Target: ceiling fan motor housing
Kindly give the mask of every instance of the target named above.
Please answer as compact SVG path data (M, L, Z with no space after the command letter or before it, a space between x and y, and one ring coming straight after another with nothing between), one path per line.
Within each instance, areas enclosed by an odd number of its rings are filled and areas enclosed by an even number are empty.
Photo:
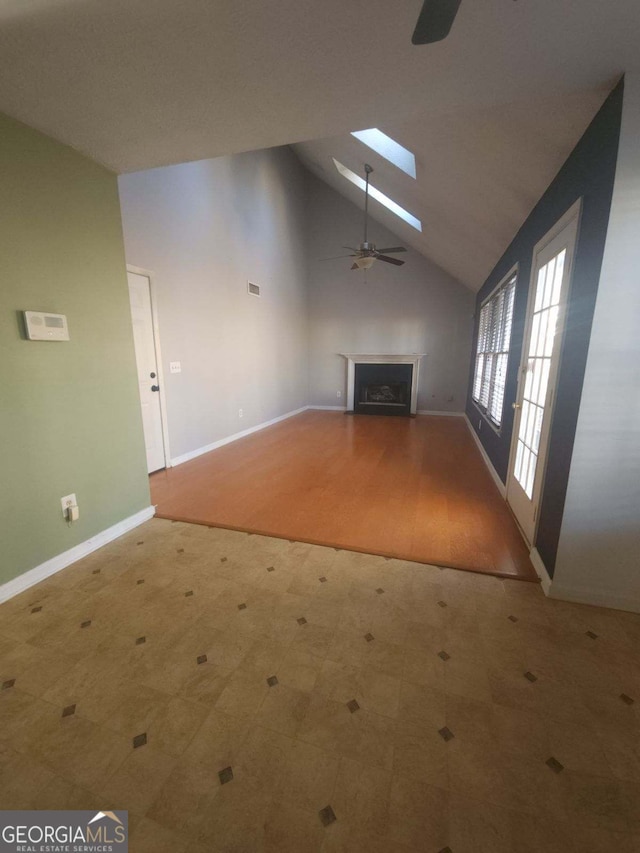
M359 251L364 252L376 252L375 244L365 241L360 244Z

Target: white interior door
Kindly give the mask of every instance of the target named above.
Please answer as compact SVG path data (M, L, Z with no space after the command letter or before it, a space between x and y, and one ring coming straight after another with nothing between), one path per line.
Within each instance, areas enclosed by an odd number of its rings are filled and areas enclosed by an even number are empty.
M534 250L531 279L517 397L514 406L516 410L507 489L507 500L529 544L534 543L539 502L541 497L563 336L580 209L578 202Z
M165 450L164 446L158 365L156 350L149 277L128 271L128 279L139 387L148 469L149 473L165 467Z

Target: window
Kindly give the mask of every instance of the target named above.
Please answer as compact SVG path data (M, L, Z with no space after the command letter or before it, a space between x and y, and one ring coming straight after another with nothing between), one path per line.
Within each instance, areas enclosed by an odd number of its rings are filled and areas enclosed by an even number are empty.
M480 313L474 379L472 395L474 401L496 427L501 425L510 341L517 274L511 273L484 304Z
M393 139L375 127L367 130L352 132L352 135L414 179L416 178L416 169L415 158L412 152L405 148Z
M402 219L418 231L422 231L422 222L375 187L369 184L369 195ZM365 192L366 183L365 180L356 174L347 167L332 157L335 166L338 172L344 177Z

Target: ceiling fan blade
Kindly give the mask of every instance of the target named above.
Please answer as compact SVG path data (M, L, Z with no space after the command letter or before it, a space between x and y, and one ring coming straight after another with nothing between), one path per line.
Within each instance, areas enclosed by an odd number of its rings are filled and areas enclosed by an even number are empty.
M335 256L324 258L318 259L319 261L323 261L335 259L339 259L349 257L355 257L358 255L350 254L348 255Z
M355 263L354 262L350 268L351 270L358 269L359 269L358 265Z
M460 5L461 0L425 0L412 37L412 43L416 45L427 44L437 42L443 39L449 34Z
M404 265L405 261L384 255L379 255L375 256L377 260L389 263L396 265Z
M357 248L345 245L343 245L342 248L350 249L352 252L356 252L356 254L359 250Z
M404 247L400 246L396 247L385 248L377 250L380 254L385 254L405 252L408 250Z

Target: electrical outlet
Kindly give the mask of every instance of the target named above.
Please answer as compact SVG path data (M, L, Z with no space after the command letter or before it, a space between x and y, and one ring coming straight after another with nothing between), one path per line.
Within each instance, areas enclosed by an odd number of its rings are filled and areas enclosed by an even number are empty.
M243 418L243 410L244 409L240 408L238 414L239 418Z
M69 507L77 506L77 500L75 494L71 494L61 498L61 504L63 517L67 520L67 514Z
M342 397L342 393L339 389L337 392L337 398L341 398Z
M176 374L181 373L181 362L179 361L173 361L175 362L170 362L169 367L170 365L170 373L172 374Z

